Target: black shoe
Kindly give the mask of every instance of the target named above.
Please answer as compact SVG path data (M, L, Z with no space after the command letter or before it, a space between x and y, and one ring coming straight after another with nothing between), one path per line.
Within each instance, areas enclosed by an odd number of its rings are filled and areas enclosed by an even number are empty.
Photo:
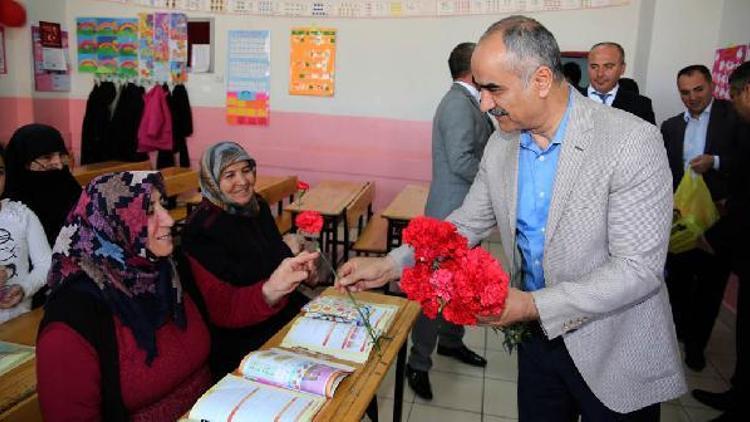
M416 395L426 400L432 400L433 396L430 382L428 372L426 371L412 369L407 363L406 368L406 377L409 385L414 391Z
M694 389L692 392L693 397L698 401L706 405L715 409L724 411L730 409L735 403L735 393L734 389L730 389L724 392L719 393L706 391L707 390Z
M464 345L457 348L449 348L438 345L437 352L440 355L452 357L464 363L474 366L481 367L485 367L487 363L486 359L472 351Z

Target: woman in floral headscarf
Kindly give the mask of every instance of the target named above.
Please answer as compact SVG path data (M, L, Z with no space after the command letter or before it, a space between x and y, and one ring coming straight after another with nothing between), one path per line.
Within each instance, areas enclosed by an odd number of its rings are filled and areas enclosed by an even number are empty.
M319 254L303 252L296 256L279 233L267 203L254 192L256 163L239 144L231 142L221 142L209 148L202 157L200 182L203 201L190 217L183 232L182 244L201 298L205 303L207 318L212 331L211 368L217 378L237 368L242 357L250 351L257 349L296 315L307 299L295 290L300 283L315 278L314 261ZM288 266L294 264L304 265L304 270L291 277L281 278Z
M210 344L209 333L195 304L185 295L170 256L173 248L171 233L173 221L161 204L164 190L162 176L157 172L126 172L99 176L88 185L62 228L55 244L48 281L51 291L37 339L37 390L44 420L174 420L184 413L210 385L211 378L207 363Z

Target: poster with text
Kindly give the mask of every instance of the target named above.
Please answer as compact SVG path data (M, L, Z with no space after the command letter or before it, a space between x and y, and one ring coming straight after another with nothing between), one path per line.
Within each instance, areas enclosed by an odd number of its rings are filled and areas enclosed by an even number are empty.
M40 31L38 26L32 26L32 46L33 68L35 87L35 91L62 92L70 92L70 65L67 54L68 48L68 35L66 31L61 31L61 42L63 53L63 59L65 63L65 70L59 71L44 69L44 54Z
M336 30L331 28L292 28L291 36L290 78L289 93L293 95L328 96L333 96L334 92L335 61L336 45Z
M270 117L270 31L266 30L247 31L231 30L228 35L227 86L227 123L233 125L268 125Z
M712 73L714 84L714 97L722 99L730 99L729 85L728 81L729 77L734 69L744 62L750 60L750 48L747 44L728 48L720 49L716 50Z

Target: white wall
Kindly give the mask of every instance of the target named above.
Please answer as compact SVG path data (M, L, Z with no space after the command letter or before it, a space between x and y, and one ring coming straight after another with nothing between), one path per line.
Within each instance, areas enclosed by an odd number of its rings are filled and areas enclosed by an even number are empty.
M270 29L272 34L272 109L340 115L367 116L415 120L429 120L449 81L446 60L450 49L458 42L477 39L487 26L503 16L399 19L322 19L213 15L216 23L216 69L213 75L191 75L188 87L195 105L223 107L224 103L224 73L226 34L229 29ZM682 107L675 89L675 73L684 65L698 63L711 66L715 48L750 41L750 0L632 0L628 6L587 10L537 13L532 14L555 34L562 50L585 51L594 43L604 40L617 41L625 47L628 66L626 73L640 81L642 91L653 99L658 122L681 111ZM312 25L336 27L339 35L337 56L336 95L332 98L288 96L289 29L293 26ZM0 75L0 96L86 98L91 87L93 75L73 73L72 93L38 93L32 90L30 31L26 28L6 28L6 44L9 75ZM156 10L93 0L20 0L26 5L30 21L46 20L62 22L66 30L72 31L70 57L75 63L75 18L82 16L135 16L138 11L152 12Z
M646 94L652 98L658 124L685 109L679 98L676 86L676 74L683 67L693 64L703 64L712 69L715 49L739 43L750 43L750 1L746 0L707 1L701 0L657 0L653 17L653 31L648 62Z
M340 115L370 116L416 120L430 120L437 103L450 82L446 59L452 47L460 42L477 39L489 25L503 16L399 19L322 19L213 15L215 19L216 73L212 75L190 75L188 88L194 104L221 107L225 103L224 80L227 31L231 29L270 29L272 41L271 105L273 110L311 112ZM336 65L336 91L334 98L288 96L289 34L291 26L313 25L335 27L338 31ZM622 43L629 54L634 51L638 24L639 0L633 0L629 6L576 11L537 13L533 15L555 33L563 50L586 50L606 33L608 38ZM68 0L66 26L73 29L76 17L119 16L135 16L140 11L152 12L157 10L90 0ZM91 86L92 75L75 73L73 80L72 97L86 98ZM188 13L190 17L208 16L204 14Z

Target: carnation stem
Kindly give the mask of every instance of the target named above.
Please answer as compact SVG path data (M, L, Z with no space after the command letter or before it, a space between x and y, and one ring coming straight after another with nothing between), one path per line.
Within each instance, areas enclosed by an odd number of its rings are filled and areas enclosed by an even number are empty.
M364 324L367 331L379 356L382 357L382 354L378 340L380 336L376 336L375 331L371 325L369 319L369 315L365 315L361 305L356 300L348 285L345 289L349 298L355 307ZM321 249L316 244L316 250L319 252L322 259L331 271L335 281L338 281L338 276L335 269Z

